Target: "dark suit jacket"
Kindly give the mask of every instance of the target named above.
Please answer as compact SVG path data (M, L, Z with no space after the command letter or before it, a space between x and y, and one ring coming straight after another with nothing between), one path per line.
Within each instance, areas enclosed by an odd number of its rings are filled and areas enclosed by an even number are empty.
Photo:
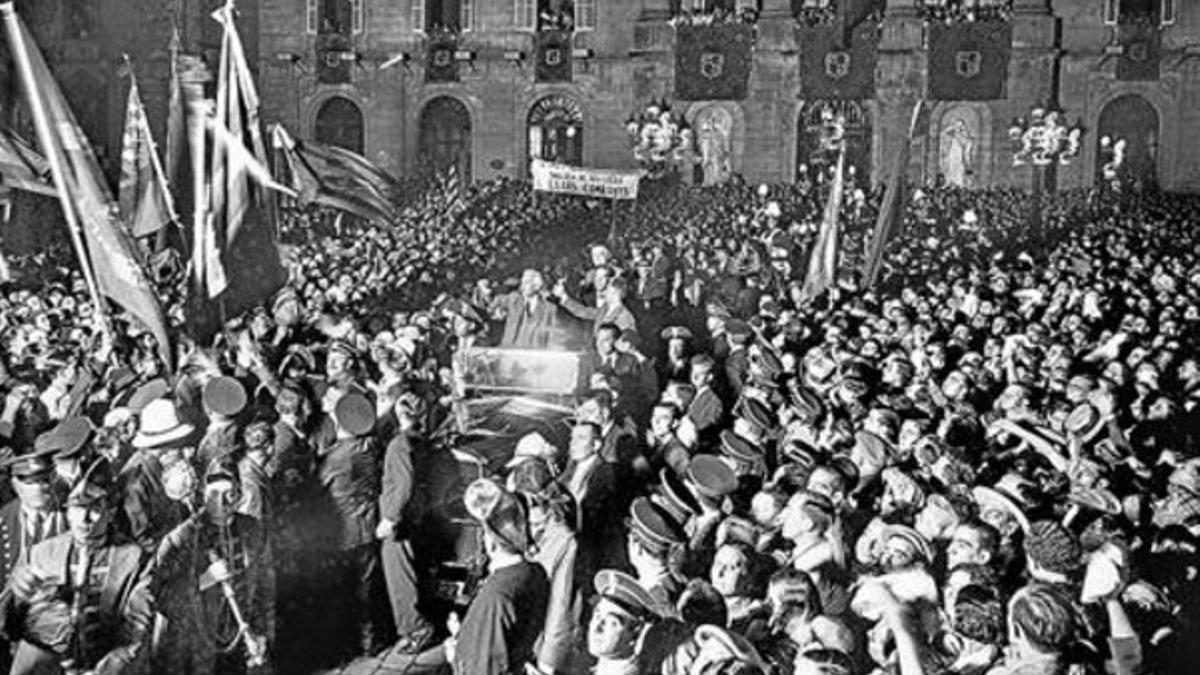
M321 483L337 515L339 532L335 533L333 544L341 550L350 550L373 542L378 515L378 502L380 480L378 472L376 447L371 436L358 439L347 439L335 441L321 460L319 472Z
M512 293L496 299L495 303L505 314L505 324L500 346L522 348L548 348L558 328L557 315L557 306L545 298L539 300L532 312L527 312L525 298L519 293Z
M6 585L13 570L19 565L27 562L32 548L39 540L25 542L25 550L21 550L24 526L19 499L12 499L0 509L0 569L1 579ZM67 527L64 513L55 510L50 517L54 519L46 528L47 538L56 536L66 531Z
M686 414L691 420L700 438L704 439L715 434L718 426L724 420L724 404L711 387L706 387L697 393Z
M397 524L397 537L404 538L407 533L406 529L413 525L409 516L411 499L414 487L413 446L412 440L406 434L398 434L390 441L385 450L383 459L382 482L379 499L379 514L381 518Z
M81 650L84 656L81 667L94 669L96 673L125 673L136 672L144 657L154 614L151 580L153 576L153 565L144 565L149 556L134 544L106 546L103 550L107 557L107 570L100 587L96 613L85 613L90 627L79 632L85 639ZM28 567L46 583L64 590L72 596L74 592L69 565L76 544L70 534L64 534L49 539L33 547ZM71 615L55 602L33 604L28 608L20 637L34 644L47 647L59 655L66 645L56 645L46 638L60 633L61 622Z

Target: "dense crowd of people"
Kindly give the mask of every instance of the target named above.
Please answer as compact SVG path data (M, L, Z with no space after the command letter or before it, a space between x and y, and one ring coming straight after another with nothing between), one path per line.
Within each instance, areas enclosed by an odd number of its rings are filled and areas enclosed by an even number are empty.
M851 185L844 209L843 272L828 294L807 299L802 285L826 195L821 185L686 187L651 184L611 229L609 204L532 193L524 182L478 182L463 196L432 192L385 227L314 212L290 212L286 229L293 281L263 308L229 323L211 348L180 340L178 365L169 373L150 338L134 327L103 330L77 272L50 251L8 260L13 270L0 301L3 466L9 475L0 521L6 591L0 597L0 624L12 673L161 673L307 672L366 654L411 654L422 668L461 675L612 673L683 674L1184 673L1194 661L1200 512L1200 357L1200 250L1194 229L1200 202L1187 196L1060 192L1033 205L1020 191L916 190L886 253L881 283L866 289L857 273L881 195ZM471 355L490 348L568 352L580 376L571 407L542 433L523 434L496 463L467 456L452 430L471 409ZM447 600L441 575L448 563L469 569L458 597Z

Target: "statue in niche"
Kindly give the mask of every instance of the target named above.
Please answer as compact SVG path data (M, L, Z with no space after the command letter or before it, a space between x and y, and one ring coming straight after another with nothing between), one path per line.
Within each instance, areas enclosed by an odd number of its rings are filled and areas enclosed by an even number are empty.
M943 177L948 185L965 188L972 187L974 175L974 161L975 137L965 119L959 118L949 125L943 132L942 138L941 169Z
M732 117L727 110L717 107L710 107L699 114L695 120L696 135L700 157L700 163L703 175L703 185L707 186L723 184L728 181L732 174L732 132L733 122Z

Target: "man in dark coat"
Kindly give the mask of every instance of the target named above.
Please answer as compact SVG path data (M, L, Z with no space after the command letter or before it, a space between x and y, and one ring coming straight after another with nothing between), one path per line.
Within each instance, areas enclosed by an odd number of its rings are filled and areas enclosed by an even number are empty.
M493 313L504 317L505 321L501 346L521 348L548 348L558 329L557 320L557 307L545 295L545 280L541 273L535 270L524 270L519 291L494 299L492 306Z
M446 653L456 675L524 675L528 664L533 663L535 642L543 629L550 592L549 580L543 567L524 558L530 542L526 510L521 500L490 480L482 479L470 485L464 496L468 512L481 523L488 562L488 575L469 607L457 634L446 642Z
M19 641L11 673L19 675L68 671L127 674L144 672L145 649L153 621L152 575L154 566L146 564L147 556L137 544L116 544L112 534L113 510L109 502L110 481L105 477L107 460L99 460L68 497L67 514L71 532L51 538L32 547L29 563L15 570L9 585L14 605L6 613L22 618L9 626L10 634Z
M334 409L335 439L320 453L318 472L323 491L334 512L334 527L329 543L336 559L338 579L332 586L334 602L338 604L343 614L337 624L348 630L358 630L358 648L373 654L384 648L372 601L381 579L375 536L378 523L379 459L372 431L376 422L374 405L363 395L353 392L340 397ZM347 635L343 646L353 650Z
M12 476L12 485L17 497L0 508L0 561L2 578L6 583L15 567L28 562L30 550L38 543L66 531L65 515L60 506L60 498L52 488L53 467L47 452L35 452L10 458L5 464Z
M433 629L417 609L418 599L417 581L410 538L413 534L415 510L412 500L414 484L413 449L423 444L418 420L422 418L422 412L415 396L407 395L399 397L394 407L398 430L384 451L382 482L379 499L379 522L375 534L382 541L380 554L395 626L399 637L395 651L404 654L415 654L425 647L432 637Z

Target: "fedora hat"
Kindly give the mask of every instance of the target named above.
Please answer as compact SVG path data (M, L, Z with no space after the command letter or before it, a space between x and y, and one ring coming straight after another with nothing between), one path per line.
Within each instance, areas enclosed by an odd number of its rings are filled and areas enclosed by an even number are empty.
M181 440L192 434L194 427L190 424L184 423L179 420L174 403L167 399L158 399L147 404L140 414L139 429L132 442L134 447L140 449L146 449L158 447Z

